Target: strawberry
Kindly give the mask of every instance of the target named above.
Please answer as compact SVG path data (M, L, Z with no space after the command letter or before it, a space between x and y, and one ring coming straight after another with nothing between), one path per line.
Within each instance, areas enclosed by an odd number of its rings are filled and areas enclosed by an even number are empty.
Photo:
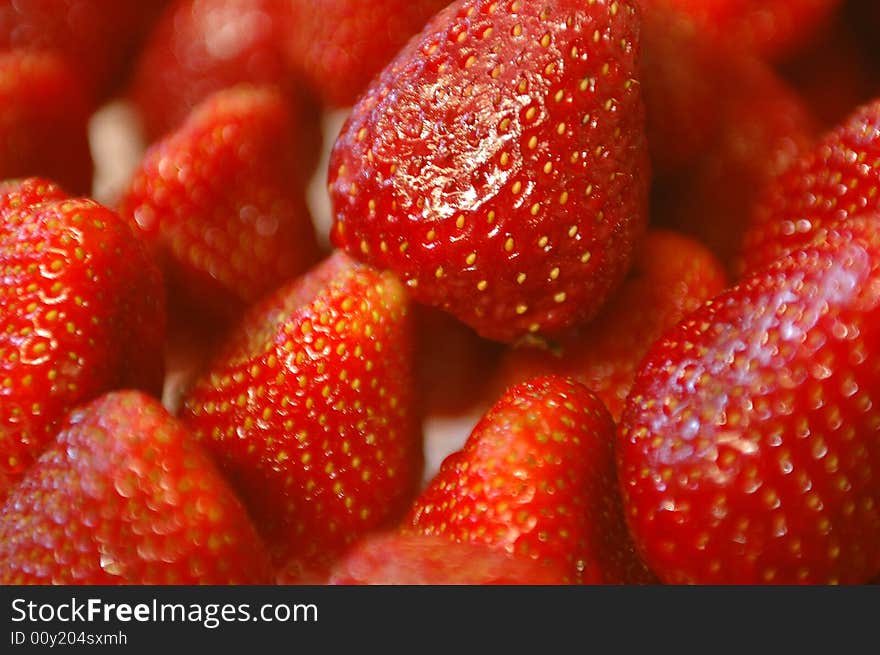
M726 39L743 51L750 52L769 58L777 58L793 51L807 43L817 30L836 10L842 0L765 0L761 2L750 0L663 0L669 2L672 7L685 13L694 20L696 30L706 33L711 39ZM642 0L647 5L657 0Z
M367 2L360 0L324 0L319 3L308 0L290 0L290 27L287 43L287 51L291 65L308 79L327 105L346 106L353 104L370 81L393 57L409 38L423 28L428 19L449 4L449 0L374 0Z
M236 485L255 518L287 580L319 579L335 558L360 535L388 524L403 515L420 481L422 456L418 416L413 410L412 338L405 295L397 279L356 263L338 252L306 275L286 285L251 310L241 326L185 397L182 417Z
M671 329L651 348L638 373L621 422L617 456L629 528L647 565L666 583L821 584L866 582L880 571L880 485L873 469L880 466L880 397L880 217L870 216L826 227L811 244L750 275Z
M405 532L445 536L455 541L483 544L565 570L567 583L620 583L646 580L648 575L635 556L624 523L616 481L613 456L614 424L603 404L581 384L559 377L540 377L510 388L479 422L462 448L445 459L436 475L416 501L402 528Z
M296 122L303 125L299 154L306 172L310 174L319 154L321 145L318 106L287 64L284 44L288 37L290 0L173 0L164 11L138 59L128 92L138 109L148 141L156 140L179 126L196 106L208 96L225 88L243 83L277 86L288 94Z
M757 203L744 237L739 271L753 271L809 243L817 233L831 222L877 208L880 177L880 99L861 107L842 124L823 137L814 147L803 153L781 174L771 181Z
M540 375L552 374L571 377L582 383L598 396L615 420L619 418L639 364L650 345L666 331L709 299L721 292L726 285L726 275L719 261L700 243L676 233L656 229L650 231L640 246L635 262L624 285L597 319L566 337L552 351L531 347L513 349L505 356L499 377L504 387Z
M162 408L158 401L137 391L112 392L72 412L54 441L0 508L0 584L262 584L271 580L268 555L242 505L204 452L194 444L184 428Z
M142 39L151 28L166 0L132 1L128 0L6 0L0 3L0 49L50 50L61 56L75 71L79 84L92 105L110 95L123 76Z
M804 100L761 61L744 62L730 71L728 81L734 84L727 92L713 136L686 169L673 176L655 179L652 216L655 223L673 228L697 237L717 255L728 269L732 271L751 215L763 189L813 144L817 124Z
M120 204L120 212L153 247L164 253L168 261L169 282L176 298L184 298L183 306L195 306L226 317L236 316L246 306L312 265L320 257L302 186L296 183L299 160L300 136L284 96L272 87L239 86L220 91L203 101L179 129L149 149Z
M160 272L129 228L115 213L86 198L67 198L59 188L39 178L0 184L0 309L0 496L4 496L5 487L19 478L55 433L57 424L67 410L114 388L133 387L156 393L161 389L165 310Z
M335 585L553 585L564 584L564 573L525 557L519 557L478 544L457 543L441 537L387 533L367 537L356 544L333 568L328 583Z
M0 179L39 175L55 181L71 193L88 193L91 189L93 165L89 147L87 130L90 111L81 84L65 60L54 54L13 50L0 53Z
M354 109L332 151L329 180L334 209L332 243L364 261L399 274L416 300L448 311L486 338L510 342L529 336L550 336L595 314L626 273L634 243L644 229L649 178L643 108L636 74L639 46L639 18L634 2L557 0L546 2L458 0L437 15L377 78Z

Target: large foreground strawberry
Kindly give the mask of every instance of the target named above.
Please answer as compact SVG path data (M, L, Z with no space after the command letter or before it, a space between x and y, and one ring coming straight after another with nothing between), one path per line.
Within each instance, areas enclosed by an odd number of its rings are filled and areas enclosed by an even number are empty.
M614 425L604 405L581 384L561 377L545 376L511 387L480 421L461 450L449 456L417 500L403 526L405 532L446 536L455 541L483 544L536 560L564 573L566 583L621 583L646 581L650 577L634 553L623 519L613 457Z
M355 262L339 252L301 278L286 285L252 309L233 338L186 395L182 417L235 483L265 536L285 581L320 580L326 566L359 536L392 522L405 512L421 479L422 449L413 384L412 337L406 297L397 279Z
M546 2L458 0L441 12L399 53L356 106L333 151L329 174L335 214L332 241L354 256L400 275L416 300L448 310L483 336L502 341L514 341L530 334L550 335L594 315L628 270L634 244L644 227L649 179L643 108L637 74L639 50L639 15L633 2L557 0Z
M152 398L136 391L110 393L71 413L58 436L0 508L0 584L255 584L271 581L268 555L243 507L205 453L193 443L189 434Z
M160 271L126 223L114 212L88 199L67 197L61 189L46 181L34 178L23 180L0 183L0 378L0 497L8 484L18 479L56 432L57 422L67 410L113 388L128 387L160 393L163 373L162 354L165 324L164 296Z
M865 583L880 571L880 365L880 219L874 216L826 227L813 244L742 280L667 333L648 353L634 384L623 418L617 452L627 520L640 552L653 571L666 583Z

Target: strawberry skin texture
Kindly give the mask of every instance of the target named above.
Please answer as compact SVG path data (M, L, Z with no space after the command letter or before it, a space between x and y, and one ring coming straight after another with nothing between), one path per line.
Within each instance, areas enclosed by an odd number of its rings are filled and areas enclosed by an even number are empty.
M444 535L454 541L483 544L566 571L565 583L614 584L645 581L650 577L636 557L624 523L614 464L614 424L603 404L581 384L561 377L545 376L511 387L478 423L463 448L445 459L436 475L416 501L402 528L403 532L431 535Z
M179 126L196 106L208 96L225 88L243 83L278 86L287 93L296 112L297 121L308 127L302 131L307 138L299 155L307 172L311 173L321 148L318 106L288 65L284 44L288 37L290 0L174 0L165 9L140 54L127 93L138 108L148 141L154 141Z
M449 4L449 0L374 0L367 2L360 0L325 0L317 3L311 0L290 0L290 26L287 47L290 65L307 78L327 106L351 106L371 80L397 53L410 37L418 32L432 16Z
M3 493L2 478L11 483L19 478L55 433L57 422L67 410L114 388L129 387L159 394L163 376L162 354L165 326L165 305L160 271L128 226L115 213L88 199L67 198L57 186L33 177L20 182L6 181L0 187L0 350L0 497Z
M300 139L286 98L275 88L244 85L226 89L208 97L193 112L185 124L149 149L120 204L120 212L142 237L165 255L171 296L185 298L184 305L193 305L223 316L237 317L242 309L317 262L320 255L303 188L296 182Z
M81 87L93 107L112 93L126 73L134 55L146 34L150 30L167 0L4 0L0 5L0 49L24 49L34 51L51 51L62 57L73 69Z
M830 132L813 147L803 154L784 172L773 180L759 199L744 237L741 257L737 267L739 273L753 271L811 242L815 235L832 222L878 208L880 184L880 100L858 108L845 122Z
M91 190L93 167L87 132L90 109L81 83L65 60L53 53L12 50L0 53L0 179L40 175L59 184L70 193L87 194Z
M519 557L478 544L452 542L442 537L390 533L369 536L358 542L334 567L327 584L338 585L556 585L565 584L564 572L543 565L529 558Z
M422 471L422 449L419 418L413 410L412 336L406 298L400 283L392 276L356 263L338 252L303 277L288 284L253 308L229 343L185 397L182 417L195 435L208 448L241 493L273 553L277 565L284 568L288 580L311 580L322 575L332 560L361 535L402 517L415 495Z
M880 415L876 396L880 383L880 222L873 216L828 228L811 245L742 280L667 333L652 348L639 371L622 419L617 451L627 522L645 561L663 582L714 584L792 584L865 583L880 570L880 482L875 471L880 463Z
M592 391L606 406L614 420L618 420L642 358L652 343L667 330L725 288L727 276L718 259L699 242L671 231L655 229L648 232L641 244L633 266L625 283L603 311L594 321L564 338L553 350L525 347L511 350L505 357L499 376L500 384L506 387L533 377L552 374L574 378Z
M639 45L639 17L633 2L598 2L588 5L572 0L536 4L516 0L501 2L457 1L438 14L377 78L353 111L331 154L329 179L335 219L330 238L353 256L399 275L415 300L446 310L487 338L509 343L529 335L549 336L592 317L624 276L632 256L633 245L644 229L649 176L642 101L636 75Z
M56 439L0 507L0 584L259 584L272 580L268 554L242 505L206 454L194 444L182 425L162 408L158 401L137 391L112 392L70 413Z

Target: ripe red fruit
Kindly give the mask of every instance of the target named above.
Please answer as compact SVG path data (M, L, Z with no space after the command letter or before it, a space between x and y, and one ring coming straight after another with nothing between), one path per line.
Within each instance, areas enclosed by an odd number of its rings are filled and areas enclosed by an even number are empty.
M324 0L318 3L308 0L290 0L290 25L287 43L290 64L307 78L326 104L338 106L352 105L371 80L433 15L449 4L449 0L374 0L367 2L360 0Z
M285 96L271 87L238 86L221 91L204 100L179 129L149 149L120 205L120 213L131 222L140 235L166 256L170 289L175 297L185 298L184 306L193 306L223 316L238 316L241 309L308 268L319 259L319 252L302 185L297 183L301 138Z
M232 339L186 396L182 417L236 485L255 518L286 578L300 581L321 578L327 565L358 537L399 518L409 505L420 481L422 462L421 436L414 406L411 329L405 295L397 279L353 262L339 252L303 277L285 286L252 309Z
M645 225L649 177L642 102L636 72L639 47L639 17L633 2L554 0L550 2L459 0L437 15L380 75L357 105L332 151L330 181L335 217L331 240L354 256L400 275L416 300L447 310L486 338L511 342L531 334L551 336L575 323L591 318L623 277L630 263L633 245Z
M0 53L0 179L40 175L57 183L70 193L87 194L91 191L93 168L87 133L90 112L87 99L81 83L65 60L54 54L13 50Z
M453 542L443 537L389 533L370 536L360 541L333 567L327 583L337 585L557 585L565 583L565 573L526 557L518 557L497 549L492 549L479 544Z
M657 179L652 207L652 219L655 223L676 229L696 237L710 248L730 271L734 271L749 219L764 189L814 143L817 124L805 102L762 61L744 61L730 69L726 81L731 87L726 90L712 138L705 143L702 152L692 160L688 167L667 179Z
M62 57L73 70L83 93L93 105L111 93L125 74L138 47L165 4L165 0L132 1L128 0L8 0L0 3L0 49L24 49L34 51L51 51Z
M640 362L650 345L666 331L709 299L722 291L726 284L726 275L719 261L700 243L679 234L662 230L651 230L641 244L629 276L619 291L595 320L564 338L553 351L530 347L518 348L507 353L498 378L504 387L540 375L553 374L575 378L599 397L615 420L619 418Z
M842 0L765 0L761 2L750 0L663 0L670 2L671 6L684 12L694 20L696 30L704 32L712 39L729 41L741 50L767 57L779 57L794 50L808 42L817 30L835 11ZM641 0L646 3L656 0Z
M758 201L743 241L741 262L738 267L742 271L754 271L811 242L816 234L831 223L855 214L878 209L880 185L880 101L875 101L858 109L841 125L829 133L811 149L800 156L787 170L772 181Z
M663 582L720 584L865 583L880 571L880 485L875 471L880 463L880 418L877 395L880 377L880 219L873 217L826 228L813 244L746 278L669 331L654 345L642 364L622 419L617 454L627 520L642 557Z
M484 544L564 570L566 583L620 583L646 581L649 576L636 557L624 523L614 465L614 423L601 402L583 386L571 380L548 375L510 388L480 421L462 449L446 458L434 478L420 495L403 525L406 532L446 536L455 541Z
M69 198L57 187L39 178L7 182L0 185L0 268L3 278L0 294L0 497L8 484L18 479L56 432L57 422L66 411L109 390L121 387L138 388L158 394L163 381L162 351L165 323L164 297L160 272L132 231L116 214L90 200Z
M158 401L136 391L112 392L71 413L54 442L0 507L0 584L257 584L271 581L268 555L239 500L180 424L163 409Z
M152 141L179 126L196 106L208 96L225 88L243 83L278 86L288 94L298 122L307 126L298 156L309 173L316 162L321 145L318 108L286 62L285 43L290 32L289 18L290 0L175 0L168 5L140 54L128 91L139 110L148 139Z

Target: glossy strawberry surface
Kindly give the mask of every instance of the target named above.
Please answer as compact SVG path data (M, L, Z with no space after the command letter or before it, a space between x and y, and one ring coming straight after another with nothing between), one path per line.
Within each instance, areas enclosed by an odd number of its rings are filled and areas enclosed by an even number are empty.
M334 210L333 242L354 256L399 275L416 300L448 311L486 337L510 342L529 335L552 335L595 314L625 274L646 219L649 176L642 101L637 76L639 17L634 3L597 1L586 6L573 0L546 2L459 0L438 14L377 78L354 109L335 146L328 171Z
M640 369L622 418L617 453L627 521L643 558L660 579L668 583L738 584L865 583L880 571L880 485L876 472L880 459L880 415L877 410L880 375L880 221L874 215L829 227L814 243L749 276L670 330L651 349Z

